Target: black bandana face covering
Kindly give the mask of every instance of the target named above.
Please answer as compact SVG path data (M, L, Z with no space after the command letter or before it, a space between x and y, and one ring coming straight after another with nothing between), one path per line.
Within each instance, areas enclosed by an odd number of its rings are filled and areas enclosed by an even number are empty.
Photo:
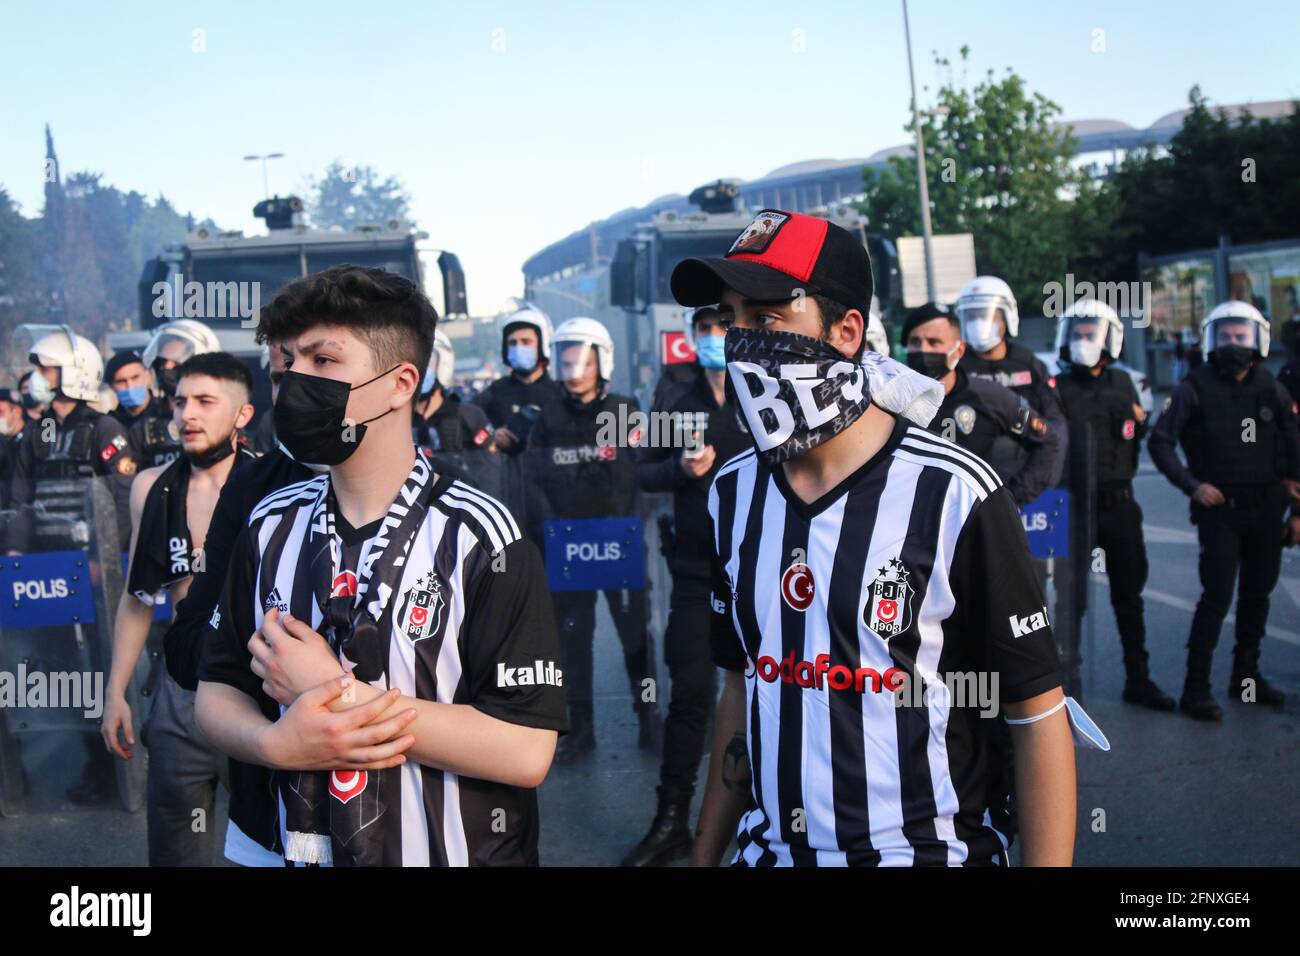
M401 366L394 367L357 386L341 381L289 371L282 377L273 411L275 427L279 440L295 460L303 464L332 466L340 464L354 453L364 438L367 424L380 418L393 410L349 427L346 416L349 392L368 386Z
M823 340L786 331L732 327L726 332L725 351L729 378L759 454L770 467L803 454L846 429L864 413L870 402L865 370Z

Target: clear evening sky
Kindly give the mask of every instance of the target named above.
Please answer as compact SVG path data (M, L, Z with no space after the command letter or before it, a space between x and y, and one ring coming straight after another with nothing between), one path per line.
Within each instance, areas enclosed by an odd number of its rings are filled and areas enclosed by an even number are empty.
M843 2L457 3L118 2L0 3L0 180L30 217L41 210L43 123L51 123L64 172L89 169L120 189L164 194L182 211L212 217L224 227L260 231L250 209L261 194L261 170L245 153L284 152L269 168L272 191L297 190L335 158L399 175L413 197L413 214L435 245L457 251L466 269L471 310L482 314L522 288L520 266L527 256L595 219L721 177L757 178L779 166L804 159L861 156L906 140L908 86L899 0ZM942 82L931 51L954 58L964 43L972 48L970 79L1011 66L1073 119L1112 118L1140 128L1183 106L1194 82L1220 104L1300 97L1300 4L1266 0L1236 6L1205 0L1090 2L912 0L910 10L918 84L934 89ZM1093 52L1097 29L1104 31L1105 52Z

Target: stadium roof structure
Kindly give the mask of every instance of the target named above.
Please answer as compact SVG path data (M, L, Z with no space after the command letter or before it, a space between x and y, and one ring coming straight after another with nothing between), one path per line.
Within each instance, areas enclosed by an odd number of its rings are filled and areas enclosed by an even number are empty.
M912 144L902 144L879 150L866 157L809 159L782 166L755 180L729 179L738 185L745 207L755 210L769 207L806 211L847 201L863 193L863 167L882 168L891 156L913 156ZM628 207L549 245L529 258L523 265L526 281L561 272L590 262L594 249L601 260L607 260L619 240L631 237L637 226L664 212L694 212L685 194L666 194L641 207ZM1070 128L1078 141L1076 155L1126 151L1142 147L1168 145L1190 111L1185 109L1164 115L1142 130L1121 121L1108 119L1084 119L1064 121L1056 126ZM1290 100L1213 107L1235 121L1248 111L1255 117L1277 119L1289 114L1295 105Z

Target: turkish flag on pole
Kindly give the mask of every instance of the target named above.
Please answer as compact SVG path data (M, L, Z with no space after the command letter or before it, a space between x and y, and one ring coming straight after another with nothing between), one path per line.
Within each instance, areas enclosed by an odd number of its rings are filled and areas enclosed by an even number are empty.
M661 361L663 365L689 363L696 361L696 353L687 340L684 332L678 331L666 331L661 334Z

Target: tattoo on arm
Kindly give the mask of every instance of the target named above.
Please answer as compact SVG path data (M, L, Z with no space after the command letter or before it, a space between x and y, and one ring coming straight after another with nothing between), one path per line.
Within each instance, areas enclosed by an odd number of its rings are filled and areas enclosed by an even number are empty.
M748 790L751 782L751 771L748 754L746 737L744 733L736 733L726 747L721 772L721 781L724 787L731 791Z

